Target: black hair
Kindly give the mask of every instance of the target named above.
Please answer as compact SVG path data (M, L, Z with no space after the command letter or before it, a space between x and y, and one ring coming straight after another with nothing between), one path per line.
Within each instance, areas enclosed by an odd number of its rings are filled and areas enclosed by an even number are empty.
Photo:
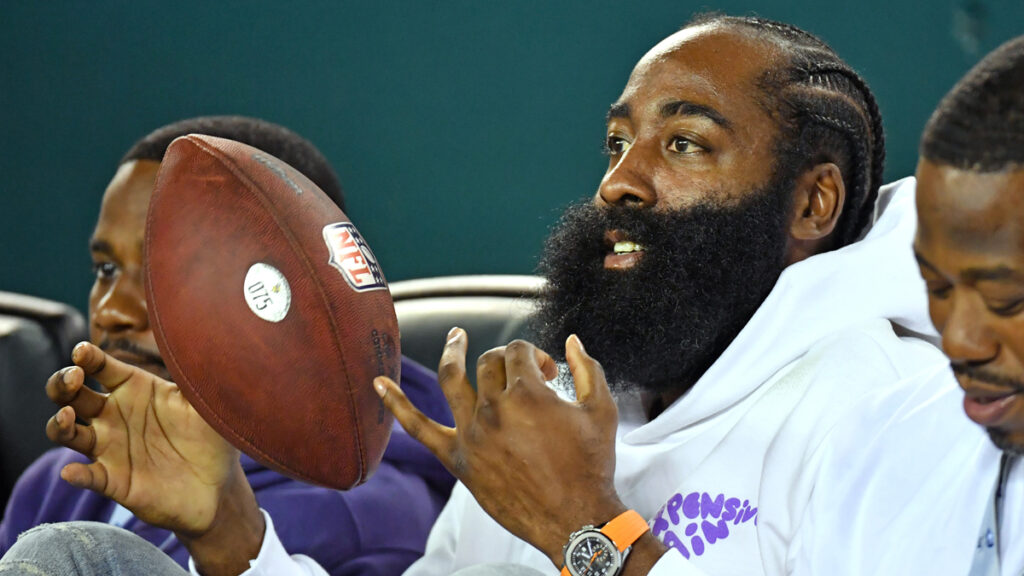
M920 156L931 162L977 172L996 172L1024 167L1024 35L1003 44L971 69L942 100L926 125L920 145Z
M178 137L193 133L225 138L252 146L280 159L293 167L320 187L341 209L345 210L344 194L338 177L326 159L312 143L288 129L276 124L258 119L240 116L207 116L182 120L157 129L136 142L121 160L121 164L134 160L149 160L161 162L171 142Z
M767 71L761 81L765 107L779 122L781 131L777 146L777 171L795 176L821 162L834 162L841 169L846 190L845 208L833 233L833 247L840 247L856 240L873 217L877 194L883 178L885 151L884 129L876 100L866 82L821 39L795 26L757 17L739 17L710 13L696 16L686 27L714 24L751 29L780 47L786 58L780 67Z

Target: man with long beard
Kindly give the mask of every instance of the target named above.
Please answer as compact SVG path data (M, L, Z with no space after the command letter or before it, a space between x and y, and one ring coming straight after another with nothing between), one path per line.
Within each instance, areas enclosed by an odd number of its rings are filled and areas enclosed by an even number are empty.
M923 291L908 247L914 226L906 186L879 195L885 146L877 106L863 81L822 41L792 26L753 18L712 17L694 22L655 46L638 64L607 118L608 169L591 207L572 208L549 244L543 265L551 291L542 307L540 344L551 353L564 349L576 399L564 400L548 383L560 371L552 356L521 340L480 357L474 390L466 373L466 333L456 328L449 335L438 376L456 420L454 429L437 424L412 407L397 384L380 377L373 384L405 427L462 480L429 539L427 555L408 573L448 575L467 566L500 562L543 571L606 576L648 574L785 574L800 551L821 453L833 426L865 393L943 363L940 353L928 343L899 335L928 330ZM214 564L194 556L202 574L317 574L314 567L291 564L271 530L245 523L253 510L218 510L218 524L189 524L196 551L216 550ZM83 401L63 392L60 377L47 384L62 404L64 417L52 425L53 437L72 446L79 433L103 434L104 419L87 419L81 430L68 423ZM131 377L130 367L98 368L101 355L93 351L75 362L99 380ZM86 468L76 470L72 481L99 490ZM201 517L198 510L177 510L181 522ZM124 384L114 394L133 394Z
M912 181L884 191L878 198L879 219L869 226L881 173L882 143L878 113L866 85L819 40L783 24L743 18L713 18L690 25L653 48L636 66L622 95L608 113L609 168L592 203L571 208L546 246L542 266L551 286L539 314L539 347L520 341L483 355L476 366L476 391L466 375L466 333L452 330L438 373L455 417L455 429L434 425L407 404L398 386L380 377L377 388L401 422L461 480L431 535L426 556L409 570L409 575L523 573L522 568L571 575L708 574L826 574L802 558L810 538L820 559L850 544L806 531L817 515L834 511L809 507L832 428L864 395L923 372L933 376L944 362L937 348L908 333L929 333L923 287L915 274L910 244L914 228ZM566 401L544 384L561 372L550 355L564 349L577 397ZM896 475L876 481L900 483Z

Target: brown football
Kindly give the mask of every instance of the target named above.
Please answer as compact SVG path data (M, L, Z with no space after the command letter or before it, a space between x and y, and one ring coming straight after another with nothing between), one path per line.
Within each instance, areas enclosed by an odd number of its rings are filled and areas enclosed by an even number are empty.
M390 435L392 417L372 388L373 377L384 374L398 382L400 366L398 327L391 295L374 255L344 213L313 183L289 165L251 146L220 138L189 134L172 142L162 162L148 212L145 247L147 304L157 344L176 383L201 416L231 443L265 465L297 479L345 490L366 481L379 463Z

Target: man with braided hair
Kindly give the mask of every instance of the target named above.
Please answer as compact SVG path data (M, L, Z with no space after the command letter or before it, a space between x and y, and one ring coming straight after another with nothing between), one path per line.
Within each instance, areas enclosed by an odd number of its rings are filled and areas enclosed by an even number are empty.
M467 373L467 333L457 328L449 333L438 377L454 415L455 428L444 427L414 408L399 385L380 377L373 384L411 436L424 443L461 481L431 534L426 555L407 574L447 576L463 569L598 575L681 574L785 574L801 550L822 452L836 423L867 393L945 363L937 348L901 334L928 331L924 292L910 253L913 200L906 185L880 191L884 145L877 105L863 81L822 41L794 27L757 18L703 17L659 43L641 59L607 117L606 148L610 163L593 200L570 208L552 234L540 265L549 285L537 317L537 346L518 340L477 359L474 388ZM320 574L314 565L292 563L270 528L246 523L253 510L217 510L221 523L192 540L215 542L221 564L194 557L205 575L234 573L221 566L248 568L245 574ZM65 420L54 436L74 435Z
M945 364L939 350L923 340L898 335L929 332L923 288L914 271L910 243L914 229L912 180L879 192L884 154L881 120L873 97L862 79L822 41L792 26L758 19L704 16L658 44L641 59L608 115L607 142L610 163L594 202L571 208L547 244L542 266L550 286L539 313L539 347L520 341L483 355L476 366L476 393L468 385L464 353L468 334L453 329L438 372L455 416L455 431L433 425L406 404L399 388L382 377L377 383L388 407L461 480L428 540L428 552L406 575L551 574L827 574L803 560L807 527L834 510L810 506L833 426L868 394L922 373L932 376ZM543 384L559 371L551 354L563 350L575 385L576 402L561 400ZM848 542L811 540L822 557Z

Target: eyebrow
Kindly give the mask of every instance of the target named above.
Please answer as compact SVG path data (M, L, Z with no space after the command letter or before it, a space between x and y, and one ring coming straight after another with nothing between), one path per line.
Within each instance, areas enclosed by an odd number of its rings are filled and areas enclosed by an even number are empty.
M610 106L608 111L606 114L606 123L613 119L620 118L628 119L631 115L630 108L627 103L615 103Z
M667 118L675 115L688 116L699 116L707 118L727 130L732 131L732 123L719 112L712 107L684 100L678 100L666 103L662 106L660 111L663 118Z
M1001 265L993 268L970 268L965 270L960 274L966 279L973 282L986 280L993 281L1016 279L1021 277L1016 271L1006 266Z
M969 268L962 271L960 275L966 282L989 281L998 281L1014 279L1020 279L1021 275L1015 270L1004 265L988 268ZM915 250L914 255L915 259L920 265L928 268L937 274L939 270Z
M696 116L706 118L725 129L731 132L733 127L731 122L717 110L709 106L685 100L674 100L661 105L660 114L663 119L678 115L683 116ZM631 112L628 103L616 103L611 105L606 115L606 122L616 118L630 118Z
M92 239L89 244L89 248L91 252L97 252L112 255L114 250L108 241L97 239Z

